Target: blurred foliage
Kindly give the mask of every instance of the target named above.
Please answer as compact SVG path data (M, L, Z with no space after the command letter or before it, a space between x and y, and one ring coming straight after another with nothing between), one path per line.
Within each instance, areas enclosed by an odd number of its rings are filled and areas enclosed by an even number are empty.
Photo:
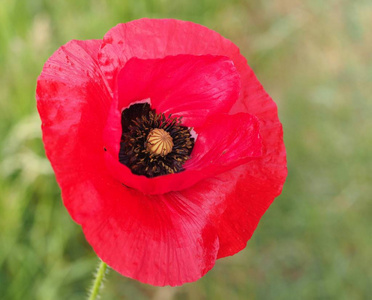
M277 199L263 218L247 249L232 257L217 261L215 268L199 281L176 288L158 288L142 284L110 271L101 299L370 299L372 276L371 196L372 192L372 53L372 2L360 0L349 1L293 0L252 1L244 0L152 0L148 1L134 0L91 1L75 0L2 0L0 4L0 197L0 298L5 300L30 299L84 299L97 261L94 253L85 240L81 230L70 218L60 200L60 193L49 164L44 155L34 96L36 80L46 59L59 47L71 39L100 39L108 29L119 23L143 17L176 18L197 22L216 30L239 46L268 92L278 103L280 116L283 123L288 156L289 175L282 195Z

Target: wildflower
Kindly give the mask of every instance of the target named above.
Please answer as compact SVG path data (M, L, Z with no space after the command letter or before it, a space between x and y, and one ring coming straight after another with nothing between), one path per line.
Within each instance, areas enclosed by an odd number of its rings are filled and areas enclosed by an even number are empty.
M199 279L214 266L216 259L235 254L246 246L260 219L275 197L280 194L287 172L281 124L278 119L276 106L260 84L235 45L215 32L194 23L168 19L160 20L142 19L115 26L100 40L72 41L58 49L46 63L37 83L37 104L42 123L43 139L47 155L51 163L62 191L63 201L73 219L82 226L86 238L100 258L121 274L154 285L178 285Z

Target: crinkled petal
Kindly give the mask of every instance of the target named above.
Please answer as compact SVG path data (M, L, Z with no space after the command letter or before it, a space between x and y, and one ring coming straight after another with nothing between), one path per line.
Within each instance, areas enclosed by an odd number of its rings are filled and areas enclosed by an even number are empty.
M197 280L214 266L218 250L218 240L216 231L208 218L209 206L214 206L213 199L204 199L190 191L183 194L175 193L157 196L146 196L142 193L123 187L120 183L106 185L100 192L101 199L106 199L101 211L94 217L83 224L84 233L99 257L120 273L143 282L159 286L169 285L173 286Z
M242 81L247 83L242 90L242 95L231 111L231 113L242 111L255 115L260 121L260 132L263 143L263 153L262 157L258 159L229 172L220 175L221 181L231 180L230 183L234 188L231 193L227 194L226 209L224 213L218 216L219 230L220 249L218 256L219 258L235 254L245 248L248 240L251 238L261 218L276 197L280 195L287 175L287 163L285 146L283 140L283 134L282 125L279 121L277 107L275 103L265 91L257 79L253 72L246 63L245 58L241 56L233 59L241 75Z
M36 96L38 109L42 122L43 139L47 155L55 171L57 180L61 188L64 203L74 220L80 223L86 218L91 217L99 208L101 199L96 193L96 187L91 183L92 178L100 178L105 181L107 176L103 159L103 131L112 99L97 63L97 56L101 41L93 40L86 41L72 41L58 49L47 61L38 80Z
M202 55L213 55L230 56L231 52L239 53L239 49L232 43L217 33L201 25L190 22L171 19L141 19L122 24L119 24L108 31L104 37L102 47L99 54L99 59L101 67L111 87L115 88L118 73L130 58L135 57L143 59L148 59L161 58L168 56L183 54Z
M253 73L246 72L245 76L250 74L249 83L244 90L246 97L240 104L242 110L253 114L260 119L260 132L263 143L263 155L259 158L223 174L216 176L224 183L229 182L228 186L234 188L226 193L226 210L220 215L215 217L214 221L218 226L220 245L220 249L218 255L219 258L232 255L245 248L247 242L251 237L258 224L259 220L276 197L281 193L284 182L287 175L286 158L286 153L283 141L283 133L282 126L278 118L277 107L268 94L265 92ZM218 188L222 190L228 191L227 184L221 184Z
M246 162L261 156L262 152L262 143L259 131L259 123L256 117L245 113L239 113L234 115L221 114L217 114L208 119L205 125L198 129L198 137L191 155L191 159L186 162L184 166L186 170L199 170L204 173L207 173L209 177L233 168Z
M150 98L152 109L156 109L157 113L164 113L167 117L170 113L174 117L182 117L183 124L189 127L202 126L208 116L218 113L228 112L239 97L240 87L240 78L231 60L226 57L206 55L201 56L189 55L179 55L175 56L167 56L162 59L143 59L133 58L128 61L118 75L118 89L119 108L126 108L136 101Z

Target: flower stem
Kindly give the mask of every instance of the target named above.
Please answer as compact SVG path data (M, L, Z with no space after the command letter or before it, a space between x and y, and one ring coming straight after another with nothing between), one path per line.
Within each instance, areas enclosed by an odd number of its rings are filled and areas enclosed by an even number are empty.
M107 264L102 261L100 261L100 263L96 273L93 285L89 293L89 300L93 300L97 299L102 282L104 278L107 267Z

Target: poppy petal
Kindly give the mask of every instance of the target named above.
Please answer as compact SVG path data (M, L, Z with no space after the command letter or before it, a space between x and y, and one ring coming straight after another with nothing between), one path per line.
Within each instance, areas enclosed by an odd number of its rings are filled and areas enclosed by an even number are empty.
M99 206L99 197L93 197L95 187L91 185L91 177L104 177L105 169L103 158L103 149L102 134L111 100L109 92L97 63L97 56L101 41L94 40L86 41L72 41L58 49L47 61L38 80L36 94L38 110L42 121L43 139L47 155L55 171L57 180L61 188L64 203L75 221L81 223L84 218L93 215Z
M99 257L120 273L143 282L159 286L169 285L173 286L197 280L214 266L218 250L218 241L216 230L208 221L208 216L205 211L209 212L208 206L214 205L212 200L202 199L191 191L186 194L174 193L157 196L146 196L142 193L128 189L117 183L108 185L98 190L102 199L106 199L101 209L94 218L88 219L82 226L87 239Z
M191 155L191 159L186 162L184 166L186 170L199 170L204 173L208 173L208 177L212 176L245 163L250 160L261 156L262 141L259 132L259 123L256 117L245 113L239 113L234 115L218 114L214 115L207 120L203 127L197 129L198 137Z
M152 109L156 109L157 113L164 113L167 117L170 113L174 117L182 117L182 121L185 126L192 127L202 126L208 116L218 113L228 112L239 96L240 86L240 77L231 60L226 57L206 55L201 56L187 55L179 55L175 56L167 56L161 59L145 59L131 58L119 73L118 78L118 88L119 108L127 108L134 102L145 99L150 99Z
M286 153L283 141L283 133L282 126L278 118L277 107L270 97L264 90L256 78L254 74L247 69L245 75L249 76L249 84L244 88L245 99L236 105L240 106L240 110L251 113L258 117L260 121L260 133L262 137L263 145L263 153L261 157L230 171L216 176L220 179L218 187L222 190L232 187L229 192L226 192L226 209L222 214L215 218L214 222L218 225L220 248L218 255L219 258L232 255L245 248L247 242L251 237L258 224L259 220L276 197L281 193L283 185L287 175L286 157Z
M205 27L191 22L172 19L141 19L122 24L119 24L108 31L104 37L102 46L99 55L99 59L101 67L110 86L114 89L116 85L117 76L119 72L130 58L135 57L142 59L152 59L181 54L204 55L218 55L231 57L231 54L239 54L239 50L233 43L226 39L216 32Z

